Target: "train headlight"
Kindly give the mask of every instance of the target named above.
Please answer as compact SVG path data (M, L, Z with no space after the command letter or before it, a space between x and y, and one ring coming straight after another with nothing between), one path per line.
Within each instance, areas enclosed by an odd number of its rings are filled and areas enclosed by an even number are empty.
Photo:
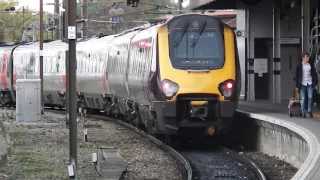
M167 79L164 79L161 83L161 89L163 94L167 99L171 99L175 96L179 89L179 88L178 84Z
M224 81L225 82L220 83L218 88L220 92L224 97L227 100L231 99L234 93L234 81L232 80L228 80Z

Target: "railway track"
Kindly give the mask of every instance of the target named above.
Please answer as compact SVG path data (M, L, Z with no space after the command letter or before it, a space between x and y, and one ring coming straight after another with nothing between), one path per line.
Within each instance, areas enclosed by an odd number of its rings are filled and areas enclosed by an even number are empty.
M263 172L254 162L243 156L225 147L213 144L205 140L193 139L191 143L187 147L183 147L176 150L187 159L191 165L193 169L193 179L202 180L214 179L220 180L229 179L227 180L234 179L261 180L267 180Z
M218 146L212 144L208 141L196 139L192 140L188 139L187 142L177 148L170 147L160 140L148 134L134 126L117 119L115 119L99 115L89 115L89 114L85 117L98 119L100 120L114 122L134 131L144 137L158 145L159 147L168 152L182 164L181 171L183 179L189 180L196 179L198 180L215 179L221 180L226 179L236 179L259 180L267 180L262 170L252 161L227 148ZM46 109L46 111L60 114L64 114L66 112L64 110ZM186 138L182 141L186 142Z

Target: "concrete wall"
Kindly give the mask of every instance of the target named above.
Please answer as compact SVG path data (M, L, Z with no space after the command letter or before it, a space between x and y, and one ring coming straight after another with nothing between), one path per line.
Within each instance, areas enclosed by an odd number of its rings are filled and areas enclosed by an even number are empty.
M237 120L234 124L234 128L233 135L235 135L246 150L255 150L260 151L271 156L274 156L291 164L299 169L293 179L305 179L313 169L319 157L319 148L317 145L319 143L316 137L306 129L295 124L274 118L262 115L238 111L236 114Z

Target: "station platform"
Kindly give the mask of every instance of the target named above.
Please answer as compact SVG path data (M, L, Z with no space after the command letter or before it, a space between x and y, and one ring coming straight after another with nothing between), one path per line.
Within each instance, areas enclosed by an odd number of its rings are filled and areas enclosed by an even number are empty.
M320 140L320 110L315 107L313 109L313 118L308 117L308 115L304 118L296 116L292 117L289 116L288 109L288 105L289 101L284 101L280 104L278 105L273 104L271 100L258 100L253 102L243 101L239 101L238 111L239 110L246 111L246 112L259 114L273 117L294 123L303 127L307 129L311 132Z
M288 105L289 101L288 100L278 105L273 104L271 100L258 100L253 102L243 101L239 101L238 110L246 112L260 115L261 117L266 116L275 118L279 120L279 121L283 120L285 122L293 123L301 127L306 129L313 134L313 136L309 134L307 135L309 138L316 137L318 140L310 144L313 148L311 157L307 158L304 164L296 175L298 174L300 175L292 179L297 180L316 180L320 179L320 162L319 153L320 143L319 145L320 137L320 110L314 106L313 111L314 118L308 117L304 118L296 116L290 118L288 111ZM299 176L303 173L304 173L303 178Z

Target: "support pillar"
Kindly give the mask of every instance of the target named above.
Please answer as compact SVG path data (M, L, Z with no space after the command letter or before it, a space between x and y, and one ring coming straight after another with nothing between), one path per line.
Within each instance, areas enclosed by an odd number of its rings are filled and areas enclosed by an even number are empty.
M242 9L238 9L237 12L237 20L236 18L237 24L237 32L241 32L241 36L240 34L237 34L237 43L239 59L240 63L241 77L241 85L240 98L241 100L245 100L246 98L246 75L247 77L246 70L246 40L245 36L246 28L246 11L248 11L244 8Z
M302 35L301 33L302 41L302 52L311 52L309 51L310 47L310 11L311 11L310 4L310 0L301 0L301 29Z
M248 52L246 53L248 54L247 69L248 74L247 77L247 101L255 101L255 94L254 67L254 31L252 18L250 16L251 11L252 13L253 8L250 7L250 8L246 10L246 21L247 39L247 43L248 43L247 47Z
M55 29L55 36L54 40L59 40L60 38L60 29L62 29L59 24L59 18L55 19L55 26L57 26L59 27ZM55 0L54 3L54 13L56 13L60 15L60 7L59 0Z
M81 16L85 16L85 19L89 19L89 16L86 15L88 15L87 10L88 4L87 0L83 0L83 7L82 11L83 15ZM83 27L82 32L83 32L83 36L86 36L87 38L88 34L88 21L85 21L82 26Z
M280 32L281 34L281 22L280 18L281 8L281 1L277 0L274 0L273 3L273 71L273 104L281 104L281 76L280 72L281 68L281 46L280 41L281 37Z

